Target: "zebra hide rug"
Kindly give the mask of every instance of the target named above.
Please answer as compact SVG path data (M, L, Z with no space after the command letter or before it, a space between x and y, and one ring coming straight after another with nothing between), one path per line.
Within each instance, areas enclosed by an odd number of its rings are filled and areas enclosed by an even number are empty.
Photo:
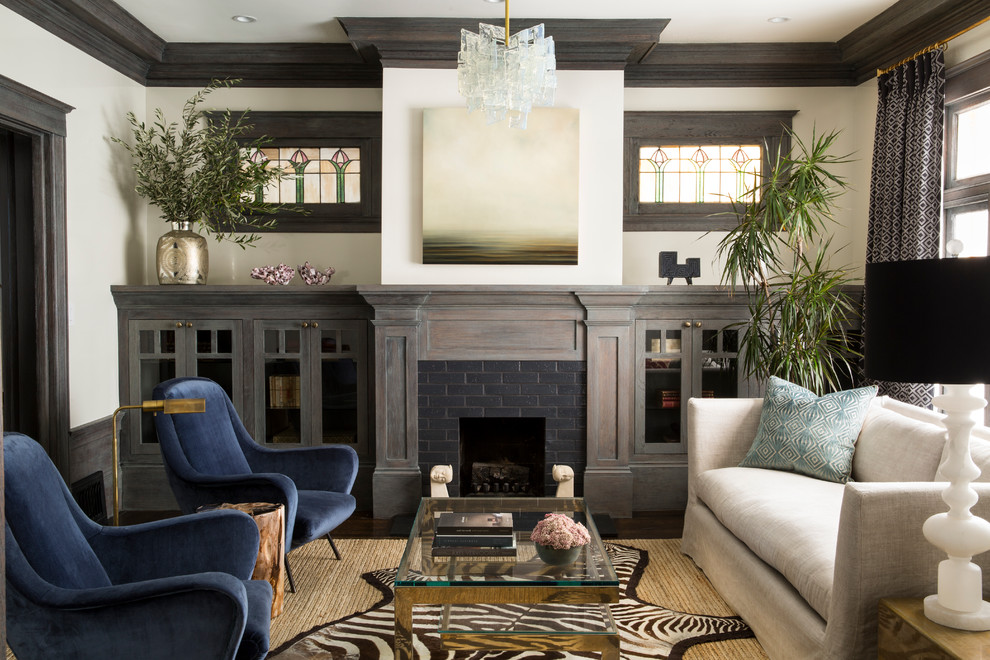
M700 643L728 639L753 637L750 628L738 617L722 617L676 612L637 598L637 586L649 559L647 551L607 542L606 547L620 580L620 602L610 606L619 631L622 660L653 659L679 660L688 647ZM396 568L366 572L362 577L381 592L383 598L368 610L339 619L287 643L268 657L276 660L392 660L394 615L392 587ZM415 648L418 660L512 660L542 658L550 660L567 660L588 657L598 657L598 653L515 651L449 651L442 648L436 631L440 613L440 606L418 606L414 611ZM477 607L501 611L492 614L512 614L504 611L519 606L481 605Z

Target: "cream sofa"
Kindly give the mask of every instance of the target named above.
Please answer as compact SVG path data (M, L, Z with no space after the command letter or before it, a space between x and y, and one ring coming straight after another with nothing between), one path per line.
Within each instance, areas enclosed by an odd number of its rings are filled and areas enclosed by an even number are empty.
M758 427L763 399L691 399L688 404L688 500L681 551L692 558L731 607L749 624L769 656L775 660L833 660L877 658L877 600L887 596L924 596L935 592L937 564L945 556L924 539L921 525L930 514L948 510L940 495L945 483L934 482L944 446L945 433L938 414L880 396L873 401L856 444L851 481L845 485L822 481L790 472L736 467L753 443ZM990 477L990 429L976 428L971 450L984 479ZM990 483L974 485L981 499L972 512L990 520ZM985 597L990 598L990 552L975 558L983 568Z

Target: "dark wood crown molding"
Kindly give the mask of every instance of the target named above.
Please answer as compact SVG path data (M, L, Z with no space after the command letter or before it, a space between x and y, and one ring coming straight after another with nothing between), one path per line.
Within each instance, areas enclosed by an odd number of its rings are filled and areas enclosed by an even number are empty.
M132 79L144 85L149 66L160 59L166 43L112 0L15 0L0 0L0 3L70 44Z
M466 18L362 18L337 18L355 49L367 62L380 62L385 67L418 68L456 68L462 28L477 33L479 23L492 23L490 19ZM639 61L656 43L670 19L544 19L512 18L509 31L514 32L543 23L546 34L553 37L558 69L623 69L629 61Z
M235 78L241 80L241 86L301 88L305 87L378 88L382 87L382 67L376 63L366 64L349 44L325 43L171 43L166 45L161 61L152 63L147 73L146 86L202 86L214 78Z
M625 87L746 86L835 86L850 85L852 67L842 61L839 48L833 43L801 43L669 44L661 43L642 62L631 64L625 68Z
M944 40L990 16L990 3L985 0L898 0L900 1L838 41L843 61L853 65L852 80L855 85L875 77L876 70L888 67L940 41Z
M461 28L476 31L478 23L491 19L445 18L339 18L352 43L294 44L166 43L111 0L0 0L0 3L127 76L148 86L201 86L213 78L240 78L245 87L381 87L382 67L454 68ZM835 43L772 43L670 44L657 42L669 19L584 20L580 19L512 19L513 31L543 22L555 42L559 69L625 69L626 87L834 86L859 84L874 76L877 69L887 67L990 16L988 0L901 0Z

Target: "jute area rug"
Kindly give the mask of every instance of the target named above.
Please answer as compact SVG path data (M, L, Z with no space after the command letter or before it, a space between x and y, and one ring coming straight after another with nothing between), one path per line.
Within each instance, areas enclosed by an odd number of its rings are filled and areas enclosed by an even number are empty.
M334 560L326 543L313 542L293 552L291 558L297 593L286 593L284 612L272 622L271 660L349 660L353 658L391 660L392 580L406 541L399 539L338 539L342 560ZM759 660L768 658L745 624L732 612L692 561L679 553L679 539L620 540L612 543L613 561L622 578L622 601L613 609L621 630L622 660L649 658L675 660ZM421 660L507 660L524 657L568 659L586 656L569 653L449 652L441 649L435 631L436 612L417 607L414 625Z

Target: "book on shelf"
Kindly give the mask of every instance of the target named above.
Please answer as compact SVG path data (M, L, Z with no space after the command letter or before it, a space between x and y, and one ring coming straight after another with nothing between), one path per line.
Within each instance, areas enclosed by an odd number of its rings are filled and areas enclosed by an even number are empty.
M435 537L432 549L432 556L436 558L449 557L467 557L478 558L491 557L505 560L506 557L516 557L517 548L514 537L511 537L511 544L504 546L496 546L474 545L460 546L456 545L452 546L437 544L437 537Z
M441 512L436 524L436 535L458 535L462 536L499 535L511 535L513 528L512 513L479 513Z

